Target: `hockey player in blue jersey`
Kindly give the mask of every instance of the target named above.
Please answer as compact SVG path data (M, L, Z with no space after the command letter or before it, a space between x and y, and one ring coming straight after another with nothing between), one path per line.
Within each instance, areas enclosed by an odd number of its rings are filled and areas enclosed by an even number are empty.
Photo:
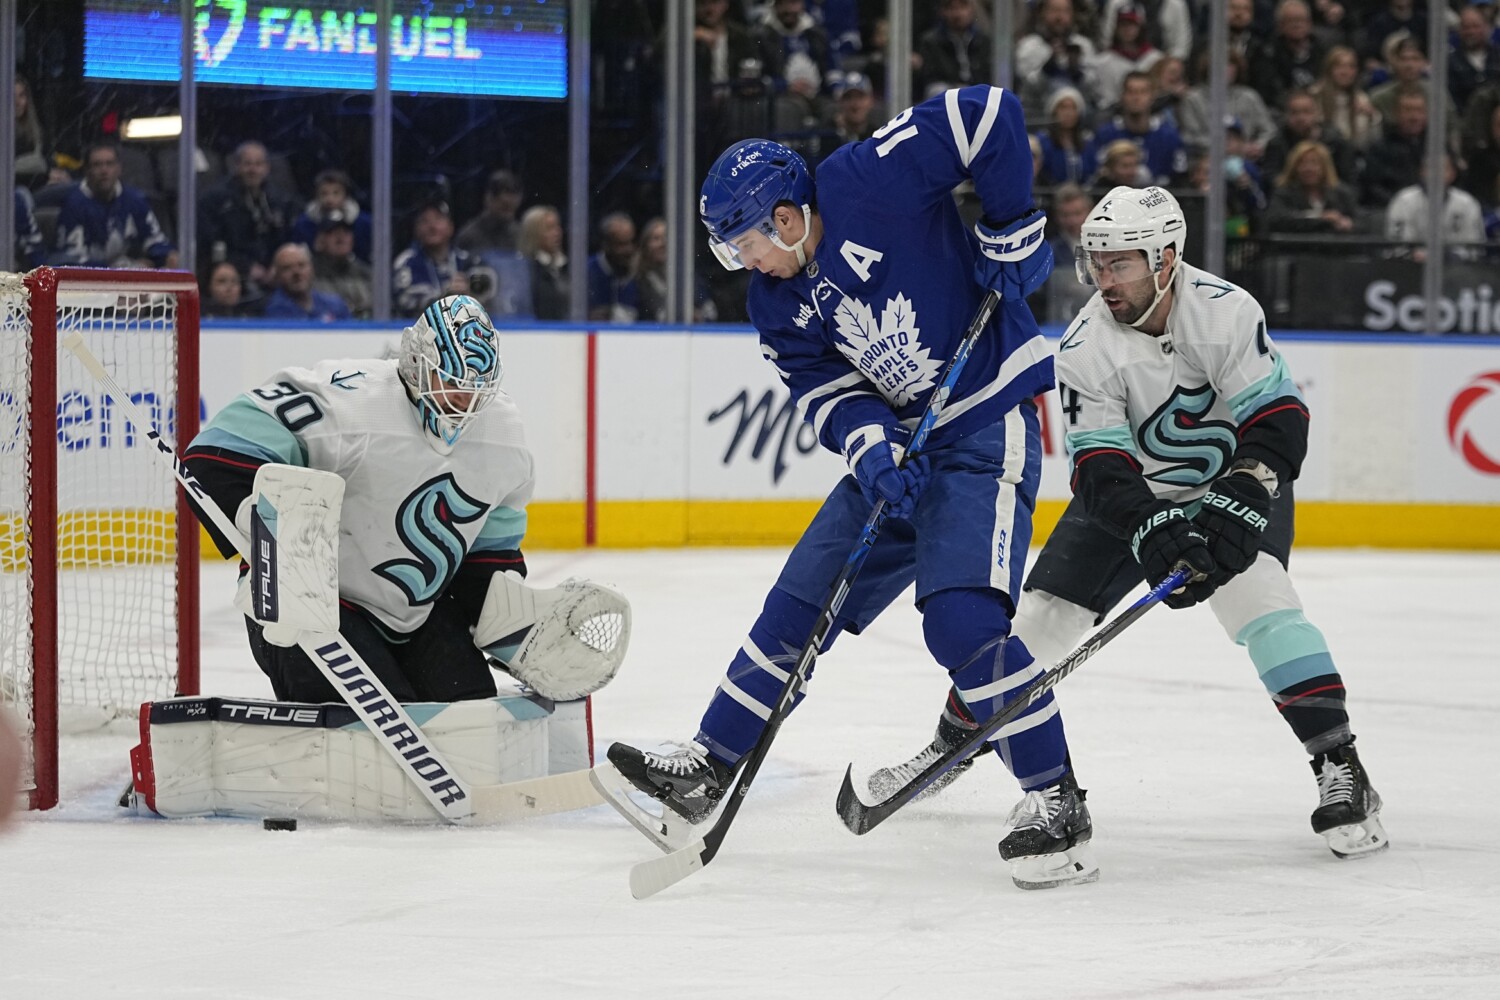
M753 138L728 148L709 169L698 206L714 252L727 268L753 270L747 304L763 349L823 446L845 457L850 473L836 484L789 558L703 715L694 740L647 750L616 743L607 754L619 777L668 806L661 820L635 815L623 781L610 800L644 831L707 819L755 743L878 496L891 510L824 646L845 630L858 634L914 581L926 644L971 713L985 719L1039 672L1029 651L1009 633L1030 537L1042 456L1035 396L1053 386L1053 360L1025 301L1053 269L1043 216L1032 201L1030 150L1018 99L1000 88L974 86L946 92L903 112L863 141L838 148L819 168L816 188L801 157L778 143ZM1092 880L1098 874L1086 852L1091 831L1083 795L1070 771L1059 709L1049 693L998 734L994 745L1027 794L1013 816L1017 826L999 845L1004 858L1044 874L1015 877L1034 884ZM902 448L985 294L993 288L1003 296L919 457L900 468ZM971 232L960 219L951 191L971 179L985 214Z

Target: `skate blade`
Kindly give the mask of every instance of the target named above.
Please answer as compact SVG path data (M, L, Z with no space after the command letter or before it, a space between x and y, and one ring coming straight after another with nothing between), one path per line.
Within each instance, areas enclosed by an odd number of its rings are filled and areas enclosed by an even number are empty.
M1045 855L1022 856L1010 860L1012 880L1017 887L1030 890L1096 882L1099 877L1099 869L1090 846L1085 842L1061 853Z
M695 826L656 800L652 799L629 782L612 764L606 762L595 766L589 773L590 781L608 803L639 831L666 853L677 851L692 841L695 835ZM645 806L646 801L660 806L661 812L655 812Z
M1330 828L1322 833L1332 853L1341 859L1348 860L1369 856L1386 850L1390 845L1377 813L1368 817L1362 822Z

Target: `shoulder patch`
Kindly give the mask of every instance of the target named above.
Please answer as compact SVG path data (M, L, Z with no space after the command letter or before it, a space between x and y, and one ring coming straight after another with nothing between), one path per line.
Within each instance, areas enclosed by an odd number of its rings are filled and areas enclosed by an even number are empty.
M1194 279L1191 285L1195 288L1201 288L1206 287L1215 291L1210 295L1210 299L1216 299L1221 298L1234 290L1233 286L1221 281L1208 281L1201 279Z

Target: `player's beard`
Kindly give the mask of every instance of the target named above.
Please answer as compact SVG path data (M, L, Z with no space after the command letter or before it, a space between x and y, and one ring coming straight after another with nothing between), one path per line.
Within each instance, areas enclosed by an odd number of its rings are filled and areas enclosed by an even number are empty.
M1155 275L1148 275L1144 278L1116 286L1106 296L1106 306L1109 307L1110 296L1116 296L1123 304L1124 308L1120 309L1110 308L1112 319L1123 325L1129 325L1139 321L1151 307L1156 296Z

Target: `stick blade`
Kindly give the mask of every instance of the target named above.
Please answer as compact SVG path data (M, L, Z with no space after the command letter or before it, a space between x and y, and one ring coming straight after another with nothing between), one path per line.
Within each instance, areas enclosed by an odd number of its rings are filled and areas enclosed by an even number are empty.
M846 773L837 796L836 807L839 815L845 826L856 835L863 835L876 825L881 817L875 819L872 809L860 800L853 784L851 763L846 769Z
M630 885L632 896L638 900L646 899L686 878L704 867L712 856L704 839L698 838L684 848L654 859L636 864L630 872Z
M603 803L604 799L590 782L588 769L497 785L472 787L471 792L474 802L474 819L478 824L500 823L586 808Z

